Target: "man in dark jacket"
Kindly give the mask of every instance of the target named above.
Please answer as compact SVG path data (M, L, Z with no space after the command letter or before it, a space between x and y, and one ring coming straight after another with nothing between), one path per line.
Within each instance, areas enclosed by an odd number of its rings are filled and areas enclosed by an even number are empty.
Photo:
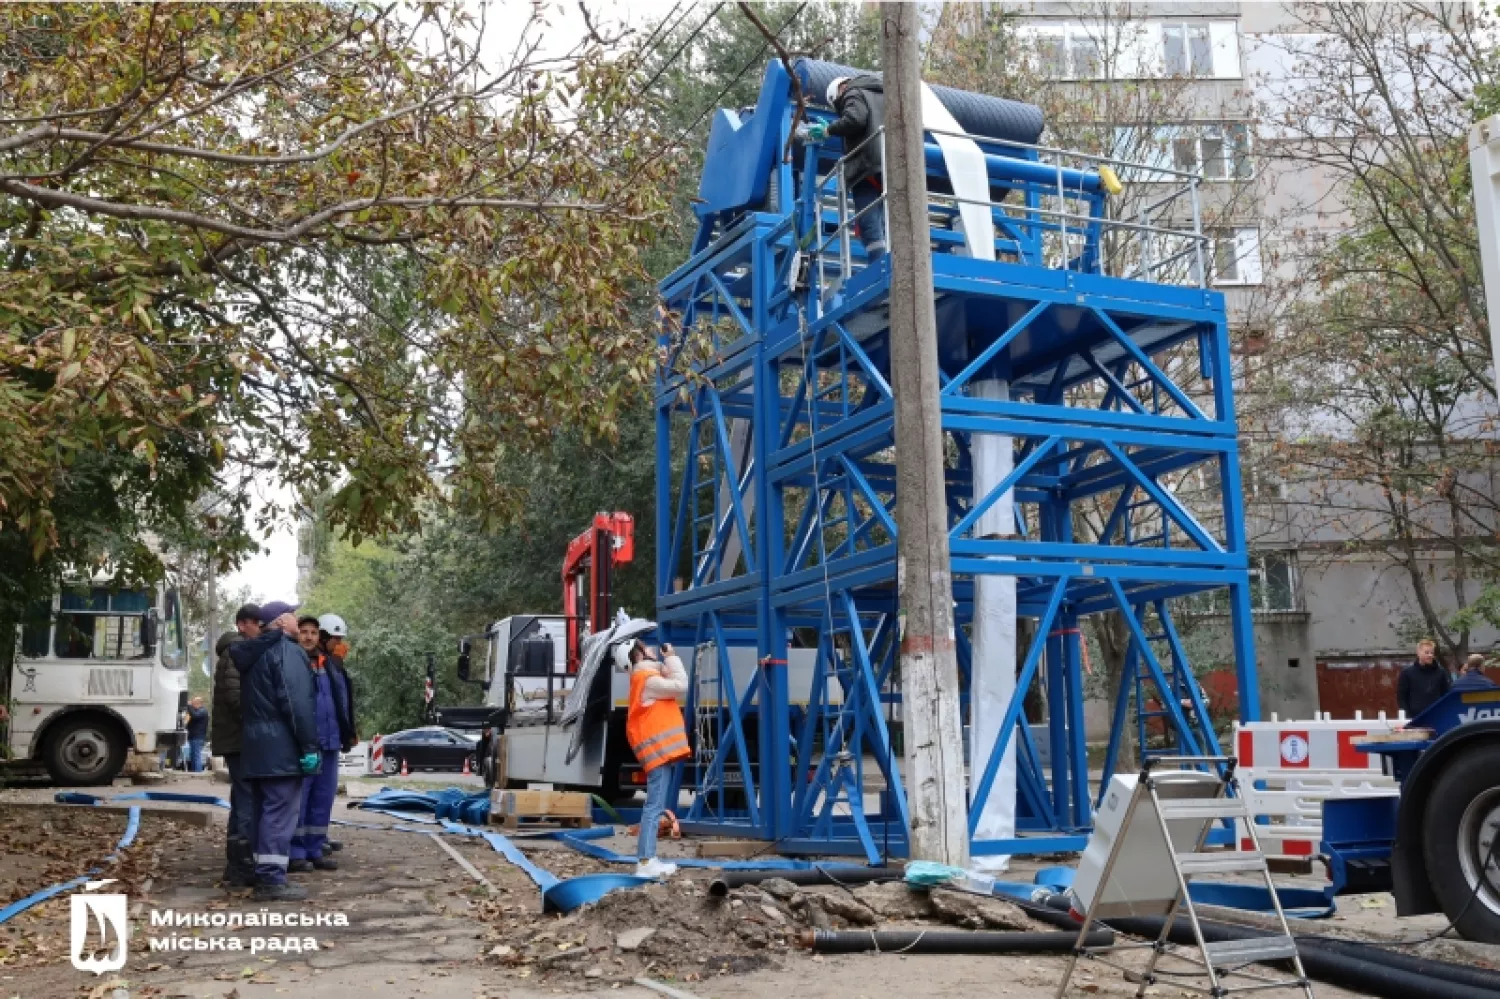
M1408 719L1415 717L1448 692L1452 685L1452 678L1444 666L1436 658L1435 643L1424 639L1417 644L1417 660L1401 671L1398 681L1398 706L1405 712Z
M216 643L217 660L213 680L210 740L215 752L224 758L230 779L230 811L227 826L225 883L233 887L248 887L254 885L251 788L244 776L241 761L242 730L240 706L240 673L229 653L230 646L240 641L259 637L261 633L260 608L254 604L244 604L235 615L235 631L222 634Z
M193 772L200 772L204 769L203 760L203 750L208 737L210 714L203 706L202 697L194 697L189 703L183 714L183 720L186 730L188 749L188 771Z
M846 156L844 167L846 186L852 198L857 219L855 231L872 263L884 255L887 248L884 204L879 202L883 189L883 136L879 134L884 122L884 96L881 78L872 74L862 74L853 78L839 77L830 82L825 95L827 103L840 117L830 124L818 123L809 126L805 133L809 141L820 142L826 135L843 139Z
M296 607L277 601L262 606L260 618L266 630L257 638L230 646L229 653L241 675L242 746L241 766L252 790L254 822L254 854L257 900L299 900L306 897L306 890L286 881L291 843L299 818L303 777L317 773L321 761L318 746L313 679L306 654L297 643Z
M1453 683L1451 689L1456 690L1490 690L1496 688L1496 684L1484 674L1485 657L1477 653L1469 656L1457 679Z

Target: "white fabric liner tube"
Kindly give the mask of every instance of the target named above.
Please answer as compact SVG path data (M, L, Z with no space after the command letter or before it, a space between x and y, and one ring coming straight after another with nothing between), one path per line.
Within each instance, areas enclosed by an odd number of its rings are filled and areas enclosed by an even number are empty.
M974 576L973 622L971 636L970 712L970 751L971 801L1000 733L1001 723L1016 692L1016 576L983 574ZM974 839L981 842L1015 837L1016 776L1016 740L1013 732L975 828ZM1009 435L975 434L971 436L974 502L978 503L1012 472L1014 455ZM1016 530L1013 490L1009 490L976 521L975 538L1013 536ZM970 384L971 397L1002 401L1010 399L1007 380L987 379ZM974 857L971 863L976 869L998 871L1008 868L1007 855Z
M985 155L976 142L967 137L964 130L925 82L922 86L922 116L924 127L939 132L933 136L941 151L955 197L960 198L959 209L969 257L995 261L995 236Z
M970 739L971 808L975 782L984 771L1016 687L1016 579L1008 574L975 576L971 640ZM995 235L985 155L926 84L922 89L923 125L944 134L935 135L958 206L968 254L971 258L995 261ZM974 839L984 841L1015 837L1016 745L1013 737L1008 743L991 790L975 826ZM979 503L1013 468L1013 442L1009 435L976 434L971 437L974 501ZM975 524L975 537L1008 536L1015 534L1014 496L1009 490ZM1001 401L1009 398L1008 381L987 378L970 384L970 396ZM1008 868L1008 856L985 856L972 858L975 869L998 871Z

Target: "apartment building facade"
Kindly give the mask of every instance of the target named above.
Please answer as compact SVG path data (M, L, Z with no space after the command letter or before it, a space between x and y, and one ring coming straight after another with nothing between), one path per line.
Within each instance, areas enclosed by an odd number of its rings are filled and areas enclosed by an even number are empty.
M1235 339L1243 431L1251 455L1268 453L1275 435L1287 432L1273 412L1256 404L1264 346L1279 333L1277 316L1300 264L1299 250L1347 226L1338 183L1327 173L1278 155L1279 130L1268 115L1295 85L1295 53L1313 31L1289 4L1228 2L1124 3L1013 2L988 5L1003 15L1003 30L1031 70L1070 94L1073 107L1117 108L1115 121L1091 122L1093 137L1120 158L1199 173L1211 236L1210 283L1225 293ZM1249 460L1243 470L1252 541L1256 647L1264 710L1298 718L1323 709L1339 716L1394 707L1395 673L1412 658L1412 644L1424 627L1409 567L1399 567L1344 519L1320 513L1329 500L1307 477L1281 476L1275 462ZM1456 596L1443 582L1453 571L1453 555L1437 546L1418 560L1430 583L1424 594L1445 614L1455 609ZM1197 616L1208 657L1227 653L1227 644L1214 641L1215 608L1207 604ZM1494 648L1500 635L1480 627L1470 641L1476 652ZM1043 140L1065 146L1065 134Z

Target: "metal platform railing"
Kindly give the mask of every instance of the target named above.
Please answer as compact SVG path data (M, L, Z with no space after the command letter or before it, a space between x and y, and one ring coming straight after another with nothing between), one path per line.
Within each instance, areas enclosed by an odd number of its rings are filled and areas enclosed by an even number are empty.
M1204 232L1200 176L1171 168L1067 150L929 129L928 136L957 136L974 140L987 157L991 198L980 201L930 189L928 197L934 252L968 254L959 218L961 205L981 204L990 209L995 226L995 259L1053 269L1183 286L1207 287L1211 237ZM821 286L829 290L868 264L866 256L854 252L855 226L872 211L886 211L884 190L871 202L856 209L847 176L848 161L870 142L884 142L883 128L844 154L818 181L817 202L823 237L813 253ZM1122 194L1106 194L1100 168L1111 169L1126 187ZM1006 190L999 201L992 196L997 187Z

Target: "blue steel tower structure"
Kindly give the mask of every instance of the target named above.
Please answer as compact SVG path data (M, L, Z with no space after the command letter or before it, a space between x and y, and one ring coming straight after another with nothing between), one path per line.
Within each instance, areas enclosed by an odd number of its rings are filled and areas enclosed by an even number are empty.
M1015 578L1019 674L994 753L970 762L971 835L1008 743L1015 742L1016 837L971 841L975 855L1081 849L1129 725L1144 753L1217 753L1217 742L1172 614L1182 598L1217 590L1227 594L1241 718L1258 714L1229 347L1222 294L1207 287L1196 178L1140 165L1116 164L1039 146L1041 112L1027 105L933 87L984 154L997 249L994 262L966 252L957 197L937 135L926 140L960 683L995 664L973 661L968 635L977 577L995 573ZM657 617L664 639L693 650L688 715L697 753L681 775L690 830L772 840L781 851L903 856L909 823L901 777L898 577L893 402L889 379L888 258L870 263L853 234L840 142L797 143L795 89L781 63L770 63L756 108L716 113L700 190L693 255L662 283L661 365L656 388L658 479ZM1109 611L1121 613L1130 637L1102 778L1091 776L1083 733L1087 656L1079 620ZM1010 475L975 497L973 443L984 434L1005 436L1014 450ZM795 66L813 119L829 79L859 72L806 59ZM1014 500L1015 530L977 534L981 517L1007 491ZM1134 194L1128 219L1111 202L1112 168ZM972 388L982 378L1005 378L1009 398L980 397Z

